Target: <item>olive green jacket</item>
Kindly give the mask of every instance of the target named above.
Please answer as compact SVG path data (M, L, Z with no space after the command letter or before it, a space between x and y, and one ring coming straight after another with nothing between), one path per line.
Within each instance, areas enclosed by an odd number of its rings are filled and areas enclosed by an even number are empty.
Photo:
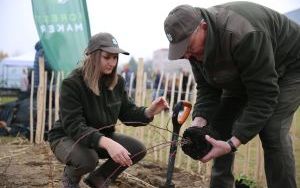
M137 107L128 96L125 90L125 80L120 76L118 76L118 82L114 89L110 90L102 84L99 96L95 95L85 84L80 69L77 69L71 73L69 77L63 80L61 87L59 120L55 124L49 135L49 141L52 142L62 137L67 136L71 137L74 140L81 139L80 143L88 147L95 148L99 147L99 138L104 135L108 136L115 131L115 127L110 125L116 124L118 119L127 125L138 126L145 125L153 119L148 119L145 115L145 107ZM103 128L106 126L111 126L107 128Z
M213 116L216 109L220 102L220 97L226 95L235 95L247 98L247 103L241 115L235 123L233 133L242 143L246 143L256 135L264 126L272 114L278 101L279 89L278 81L283 77L287 75L299 79L300 73L300 27L294 22L290 20L285 16L265 7L247 2L234 2L205 9L197 8L198 13L202 15L208 24L208 31L205 46L204 58L202 62L198 62L194 59L190 59L195 79L197 83L197 97L193 114L193 118L200 116L206 118L209 122Z

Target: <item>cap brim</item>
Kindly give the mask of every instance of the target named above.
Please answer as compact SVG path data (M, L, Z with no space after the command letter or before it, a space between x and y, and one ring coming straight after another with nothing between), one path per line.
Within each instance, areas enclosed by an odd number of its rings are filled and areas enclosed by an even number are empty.
M102 47L101 49L104 51L111 53L117 53L115 54L121 53L125 55L129 55L129 53L119 48L111 47Z
M184 55L187 49L189 41L189 37L177 43L170 43L169 46L169 52L168 56L169 60L174 60L181 59Z

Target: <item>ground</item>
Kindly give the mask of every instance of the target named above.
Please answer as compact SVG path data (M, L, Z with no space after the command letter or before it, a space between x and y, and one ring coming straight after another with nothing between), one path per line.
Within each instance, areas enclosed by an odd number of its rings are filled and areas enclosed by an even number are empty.
M61 182L61 177L64 166L55 159L47 143L38 145L30 144L28 141L21 138L10 138L0 137L0 188L27 188L36 187L43 188L62 187ZM156 162L152 162L148 160L144 160L126 170L112 186L112 188L133 188L158 187L165 184L166 179L166 165L163 165ZM204 176L192 174L175 168L173 176L173 180L175 187L182 188L207 187L207 180ZM79 185L83 188L88 188L82 181Z

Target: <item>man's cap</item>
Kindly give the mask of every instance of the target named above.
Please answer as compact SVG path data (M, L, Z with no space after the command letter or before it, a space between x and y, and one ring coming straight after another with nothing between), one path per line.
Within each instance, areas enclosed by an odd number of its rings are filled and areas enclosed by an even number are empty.
M114 54L121 53L125 55L129 55L129 53L119 48L117 40L109 33L103 33L102 32L95 35L93 35L89 41L88 45L86 49L86 55L88 55L98 50L102 50L111 53L116 53Z
M193 6L187 5L180 5L171 10L164 23L164 27L165 33L170 43L169 46L169 54L168 56L170 60L174 60L182 58L187 49L189 41L190 36L195 30L199 24L202 19L202 18L201 14L196 11Z

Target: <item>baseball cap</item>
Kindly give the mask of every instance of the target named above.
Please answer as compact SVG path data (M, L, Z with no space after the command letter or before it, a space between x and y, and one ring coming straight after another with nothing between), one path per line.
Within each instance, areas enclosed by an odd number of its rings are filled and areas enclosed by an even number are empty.
M180 5L171 10L170 12L166 19L165 18L164 27L165 33L170 43L169 46L169 53L168 57L170 60L174 60L182 58L187 49L187 48L189 41L190 36L195 30L199 24L202 19L202 17L200 13L195 10L193 6L187 5Z
M119 48L117 40L109 33L102 32L94 35L93 35L89 41L88 45L86 49L86 55L88 55L98 50L102 50L111 53L121 53L125 55L129 55L129 53Z

